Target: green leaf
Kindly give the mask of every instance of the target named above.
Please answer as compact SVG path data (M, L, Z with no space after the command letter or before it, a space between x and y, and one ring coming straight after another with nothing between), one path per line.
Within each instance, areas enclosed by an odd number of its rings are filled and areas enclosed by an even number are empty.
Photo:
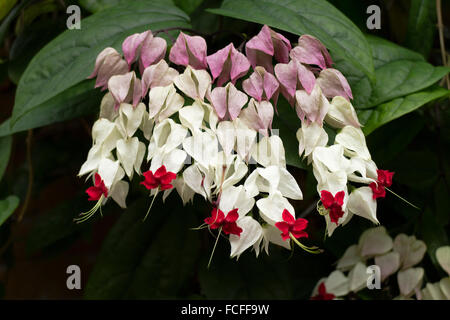
M376 78L376 82L372 85L367 78L349 79L352 89L354 98L353 105L358 109L364 109L373 107L390 100L410 94L427 88L436 83L450 71L449 67L436 67L426 62L423 57L417 53L397 45L389 41L373 36L367 36L367 39L371 46L374 60Z
M0 4L0 20L2 20L11 10L17 2L19 0L2 0L2 1Z
M23 0L23 1L12 9L3 21L1 21L0 30L0 43L3 43L4 38L6 35L10 25L19 14L23 8L31 2L34 0Z
M380 105L373 109L357 110L359 120L364 127L362 129L366 136L377 128L403 115L413 111L429 102L439 98L445 97L450 95L450 91L440 87L435 87L421 92L411 94L407 96L395 99L386 103Z
M374 79L374 70L370 47L361 31L344 15L332 5L323 0L310 1L306 0L225 0L220 9L210 9L207 11L221 15L267 25L298 35L305 34L311 34L319 39L330 49L332 56L338 60L344 60L354 71L362 70L370 79Z
M51 99L83 81L92 72L96 57L100 51L109 46L119 49L123 40L131 34L149 29L155 30L172 27L189 27L188 16L178 8L168 5L163 1L137 0L132 2L128 2L99 12L81 21L81 30L67 30L42 49L33 59L20 80L17 90L15 104L11 121L12 129L17 125L20 120L32 110L46 108L46 103Z
M278 115L274 116L272 125L272 129L278 130L279 135L283 143L285 150L286 164L294 166L300 168L306 168L306 164L302 162L298 152L298 141L296 137L296 132L301 127L301 123L295 111L282 96L278 101L277 107Z
M28 232L26 240L26 250L27 254L34 254L40 250L46 249L56 245L56 244L68 239L74 240L80 232L90 226L89 224L77 225L73 220L79 213L85 211L86 207L90 205L86 200L85 193L61 204L50 210L44 214L39 216L29 232Z
M79 4L86 10L92 13L95 13L120 4L122 2L126 2L123 0L79 0Z
M200 6L203 2L205 0L174 0L175 4L185 12L190 15L191 14L196 10L198 6Z
M32 24L19 34L12 44L10 52L8 68L8 75L13 82L17 84L19 81L21 76L31 60L38 51L46 44L55 37L63 30L66 28L65 23L61 23L61 21L43 20Z
M2 178L8 164L10 158L12 143L12 137L10 136L0 137L0 182Z
M436 0L411 0L411 6L409 14L408 24L405 44L408 47L423 54L424 56L428 56L433 45L434 36L436 29Z
M0 125L0 137L12 134L18 132L43 126L62 121L68 120L91 113L98 112L98 108L100 104L102 93L98 90L94 90L94 80L86 80L78 84L49 99L49 100L26 111L11 129L11 118L7 120Z
M13 214L15 210L18 206L20 201L18 197L16 196L8 196L8 197L2 200L0 200L0 226Z
M178 296L183 287L193 274L200 247L198 231L189 230L189 228L197 226L200 222L196 220L192 209L182 208L180 202L168 200L165 204L161 204L159 198L145 222L142 221L151 199L142 199L123 212L104 242L96 264L89 279L84 298L91 299L114 299L129 298L134 299L149 298L173 298Z

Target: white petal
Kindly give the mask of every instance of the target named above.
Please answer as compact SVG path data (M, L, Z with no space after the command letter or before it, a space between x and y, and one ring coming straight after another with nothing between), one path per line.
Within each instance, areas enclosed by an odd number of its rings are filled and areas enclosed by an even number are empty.
M415 236L408 236L405 234L398 234L395 239L393 246L393 250L399 254L400 258L401 267L403 270L411 267L422 261L427 249L426 245L423 241L415 239Z
M376 256L375 259L375 265L379 266L380 267L381 275L381 281L383 281L388 277L393 274L399 269L400 265L400 255L396 252L389 252L385 254L380 256Z
M397 274L397 279L400 291L403 296L408 297L414 294L415 289L421 286L424 274L424 268L410 268L405 270L399 271Z
M128 194L129 189L129 185L128 182L121 180L122 181L117 181L114 185L111 190L110 195L115 202L122 208L126 208L126 198Z
M367 268L365 264L360 262L353 267L348 276L349 280L349 287L350 291L355 292L356 292L366 287L368 278L369 278L369 274L367 274Z
M365 160L370 160L371 158L369 151L367 147L365 137L361 129L350 126L346 126L335 136L335 143L343 146L345 150L345 154L351 157L354 156L358 156Z
M373 195L372 190L368 187L361 187L352 191L348 199L347 207L353 214L358 215L367 219L375 223L376 224L380 224L376 217L377 201L373 199Z
M337 270L331 273L325 281L324 284L328 293L331 293L338 297L344 296L348 294L350 289L349 286L350 285L349 280L341 271Z
M442 268L450 275L450 246L445 246L438 248L436 251L436 256L437 260Z
M362 256L366 258L386 253L393 248L393 242L391 237L387 234L386 229L382 226L373 228L364 231L359 240L359 249Z
M349 247L348 247L343 255L339 260L336 268L342 271L346 271L349 270L359 262L362 262L362 258L359 254L359 252L358 245L353 245Z
M282 197L281 193L275 191L275 193L266 198L262 198L255 203L260 211L260 215L268 224L273 225L277 222L283 221L282 217L282 213L286 208L295 218L295 210L286 198Z
M130 139L123 139L118 141L116 146L117 150L117 157L125 171L125 172L131 180L134 172L134 167L138 153L140 143L137 137L134 137Z
M241 218L237 221L237 225L243 230L239 236L235 235L230 235L229 239L231 247L230 257L238 257L247 249L257 242L260 238L262 234L262 228L260 224L250 216L246 216Z

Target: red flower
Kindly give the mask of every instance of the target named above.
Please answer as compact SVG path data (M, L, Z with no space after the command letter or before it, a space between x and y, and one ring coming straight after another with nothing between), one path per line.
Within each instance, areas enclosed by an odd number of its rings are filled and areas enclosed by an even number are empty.
M108 196L108 190L105 185L103 181L98 173L95 173L95 181L94 186L89 187L86 191L86 192L89 196L88 200L91 201L97 201L102 197L100 196L104 195L106 199Z
M296 220L290 213L288 210L284 209L283 214L282 212L282 217L284 221L275 223L275 226L282 232L281 236L284 241L290 238L291 233L295 238L308 237L308 234L303 230L307 228L308 222L306 219L300 218Z
M170 183L176 178L176 174L172 172L167 172L165 166L163 165L158 169L156 170L154 174L150 170L143 173L145 180L140 183L150 190L160 187L160 190L165 190L173 188L173 185Z
M333 196L330 192L326 190L322 190L321 193L321 201L324 207L329 210L329 212L330 218L332 223L333 221L336 225L338 224L338 220L344 215L344 213L342 209L343 201L345 196L345 192L344 191L340 191L335 194L335 196Z
M225 234L233 234L239 236L243 230L237 226L236 220L239 218L238 209L234 209L228 212L226 218L224 214L220 209L214 208L211 213L211 217L204 219L204 222L210 226L210 229L217 229L221 227Z
M385 187L390 187L392 184L392 178L394 174L394 172L390 172L387 170L377 170L378 177L377 178L377 183L373 182L369 184L369 186L372 190L373 194L373 199L382 198L384 198L386 194L385 189Z
M323 282L319 285L318 289L318 293L316 296L312 297L311 296L311 300L333 300L335 297L335 295L327 292L326 289L324 282Z
M379 183L385 187L390 187L392 184L392 178L395 172L390 172L387 170L377 170L378 177L377 178Z

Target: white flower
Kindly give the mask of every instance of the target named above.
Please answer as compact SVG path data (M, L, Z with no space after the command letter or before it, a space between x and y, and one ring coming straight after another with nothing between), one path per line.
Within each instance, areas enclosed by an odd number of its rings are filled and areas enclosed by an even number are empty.
M173 84L163 87L156 87L150 90L149 95L149 118L151 119L155 118L156 122L160 122L163 120L168 118L174 114L181 109L184 103L184 99L181 95L177 93L175 88Z
M301 128L298 129L296 136L299 142L299 156L307 157L313 152L316 147L325 147L328 142L328 136L325 130L317 122L311 122L309 125L307 122L303 122ZM310 156L308 159L309 164L312 160Z
M345 98L341 96L335 96L329 105L329 108L325 118L325 122L331 126L335 128L342 128L348 125L358 128L361 126L358 120L356 112L354 108L350 102Z

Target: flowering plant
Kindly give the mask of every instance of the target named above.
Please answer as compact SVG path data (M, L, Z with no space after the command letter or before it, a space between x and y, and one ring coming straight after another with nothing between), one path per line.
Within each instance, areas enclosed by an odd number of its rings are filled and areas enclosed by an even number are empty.
M296 180L287 168L283 141L272 126L281 94L295 110L300 120L297 134L299 156L312 166L320 198L316 210L325 218L328 235L357 215L379 224L376 214L377 198L385 197L385 190L392 185L393 172L378 169L371 157L356 113L350 101L353 97L350 86L341 72L333 68L333 61L325 46L313 36L303 34L294 47L287 38L264 25L260 32L245 43L245 54L230 44L208 56L206 40L199 36L191 36L181 32L171 48L166 62L167 42L150 31L131 35L124 40L122 46L123 55L111 48L106 48L98 55L91 78L96 78L95 86L107 90L100 107L100 116L92 128L93 146L79 172L80 176L95 176L95 186L88 188L89 200L98 201L93 209L80 215L76 222L86 221L110 198L125 208L129 185L127 179L142 175L144 179L141 183L153 198L144 220L148 216L153 203L160 193L164 201L174 189L184 204L193 201L196 193L210 203L211 214L198 229L217 230L216 245L221 234L227 235L231 248L230 257L238 257L246 250L252 248L258 256L263 248L267 254L270 243L290 249L294 243L310 253L322 252L316 245L308 246L299 241L308 238L308 221L301 217L296 219L294 208L287 199L302 200L302 192ZM336 132L333 142L325 127Z

